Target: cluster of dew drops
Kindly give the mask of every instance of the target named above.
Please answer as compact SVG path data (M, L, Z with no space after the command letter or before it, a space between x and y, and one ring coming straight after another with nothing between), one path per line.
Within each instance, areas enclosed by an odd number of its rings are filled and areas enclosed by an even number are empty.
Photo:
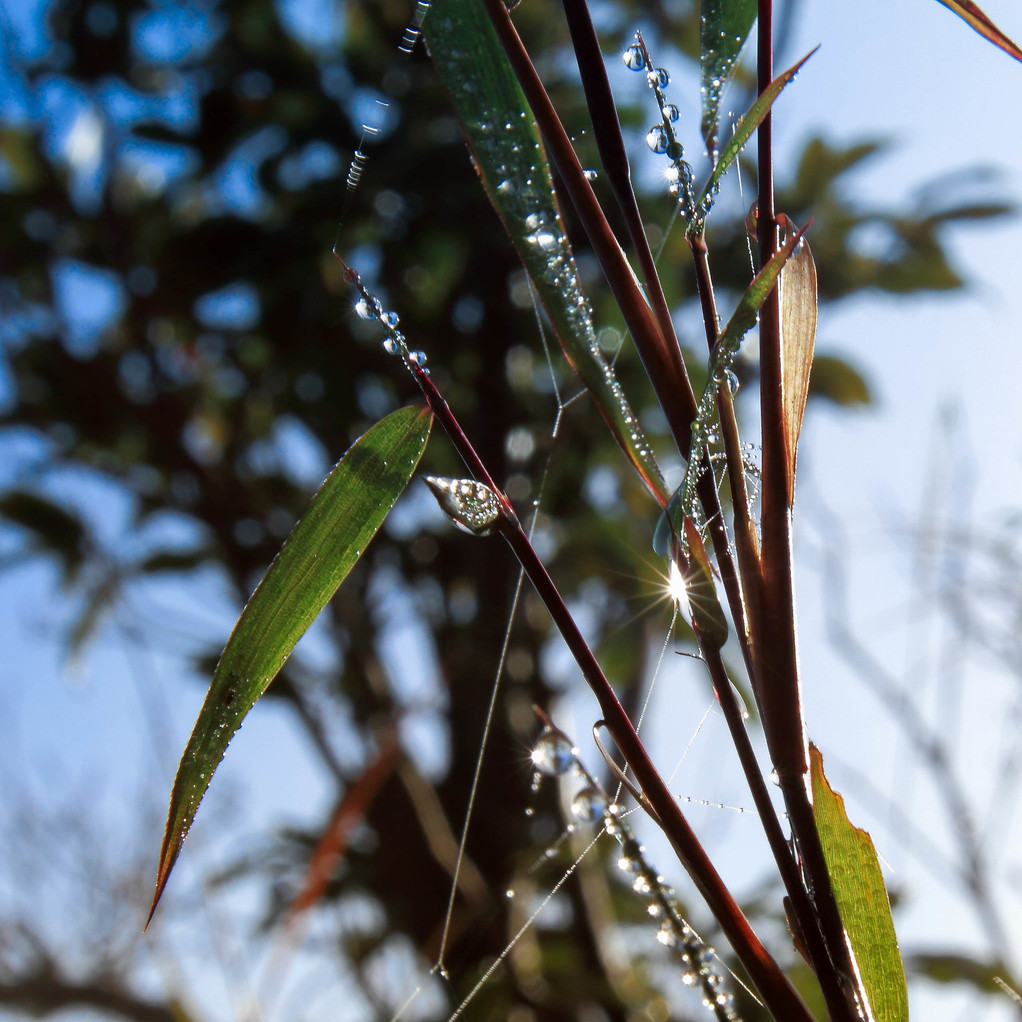
M429 371L426 365L427 357L424 351L410 349L404 334L399 330L399 317L397 312L386 309L380 299L369 291L357 270L350 267L344 267L344 280L356 289L359 295L354 308L356 313L362 320L379 322L387 332L381 345L386 353L400 357L409 370L424 375L428 375Z
M622 806L609 800L606 793L581 762L569 738L555 727L549 726L542 731L531 751L531 761L536 771L532 783L533 792L538 791L544 777L562 776L572 773L581 779L582 785L572 798L570 810L574 823L569 826L569 832L581 825L602 824L604 831L614 837L620 847L617 867L630 878L633 891L645 899L649 916L658 923L657 940L677 958L684 969L682 979L686 985L700 988L703 1004L722 1022L739 1022L732 994L722 989L722 977L716 966L715 950L704 943L680 913L673 891L647 861L644 849L625 821Z
M668 156L671 161L667 176L670 194L678 198L690 219L694 211L693 177L691 167L684 158L684 147L675 135L675 126L681 117L677 105L667 101L665 91L670 83L670 74L664 67L653 67L643 41L637 37L637 41L626 48L622 59L627 67L636 72L645 72L648 86L654 92L661 115L661 121L651 127L646 135L646 144L653 153Z

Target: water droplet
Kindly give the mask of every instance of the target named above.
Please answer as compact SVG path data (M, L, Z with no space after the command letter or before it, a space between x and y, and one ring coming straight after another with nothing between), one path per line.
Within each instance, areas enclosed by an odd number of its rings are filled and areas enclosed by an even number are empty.
M655 125L648 132L646 138L646 143L650 150L656 153L661 154L666 152L668 144L668 137L667 133L662 125Z
M506 898L510 899L514 898L516 893L514 889L508 888L505 893Z
M726 372L726 378L729 390L733 394L737 393L740 386L740 382L736 373L729 368Z
M425 352L420 350L412 350L414 351L409 351L407 357L410 362L423 367L427 361L427 356Z
M780 781L779 776L776 769L770 771L769 780L774 784L780 786Z
M505 179L500 182L497 187L498 191L505 195L513 194L515 190L515 185L513 181L509 179Z
M470 479L453 479L428 476L425 481L444 512L455 525L473 535L483 536L489 533L501 515L501 505L495 493L486 485ZM413 356L422 354L413 352L408 355L410 360L417 361Z
M622 58L626 66L633 71L641 71L645 66L645 60L642 47L637 43L633 43L622 53Z
M680 112L678 107L672 103L667 103L662 106L661 111L663 116L671 123L676 123L680 117Z
M530 232L534 232L539 228L543 221L543 219L539 213L530 213L525 219L525 226Z
M361 319L368 320L374 318L374 312L368 301L363 297L358 300L355 305L355 312Z
M547 727L541 734L532 750L531 761L538 771L551 776L563 774L569 770L574 761L575 751L567 737L563 733Z
M652 891L652 886L649 879L644 873L640 873L635 879L632 886L635 892L641 894L648 894Z
M391 355L397 354L398 350L398 346L393 339L393 338L389 336L383 340L382 345L385 352Z
M583 172L584 177L589 181L595 181L598 176L598 172L594 169L584 169Z
M580 821L586 823L595 823L604 817L607 810L608 802L606 794L596 786L590 786L580 790L573 799L571 805L571 811L573 816Z
M698 977L694 971L688 970L682 976L682 982L688 986L692 986L696 984Z
M650 87L664 89L670 84L670 76L666 69L662 68L655 68L647 72L647 81Z
M555 234L547 230L539 230L528 236L528 241L539 248L543 252L550 253L557 249L558 239Z
M393 311L386 311L380 318L383 325L390 329L395 329L399 323L399 317L397 313Z

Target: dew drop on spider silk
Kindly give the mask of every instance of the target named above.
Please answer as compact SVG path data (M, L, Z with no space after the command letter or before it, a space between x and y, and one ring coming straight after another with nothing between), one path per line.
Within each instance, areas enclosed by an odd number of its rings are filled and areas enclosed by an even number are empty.
M532 750L531 757L532 763L540 773L552 776L566 773L571 767L574 761L574 749L565 735L548 727L540 736Z
M648 132L646 138L646 143L650 150L655 153L661 154L666 152L668 144L668 135L662 125L655 125Z
M580 790L574 797L571 804L572 815L581 822L590 824L595 823L602 819L607 811L608 801L606 794L596 786L589 786Z
M637 43L632 43L623 53L622 58L627 67L634 71L641 71L645 66L645 60L642 47Z
M650 87L664 89L670 84L670 76L666 69L662 68L655 68L647 72L647 81Z
M680 112L678 107L672 103L666 103L661 108L661 113L669 122L676 123L680 117Z

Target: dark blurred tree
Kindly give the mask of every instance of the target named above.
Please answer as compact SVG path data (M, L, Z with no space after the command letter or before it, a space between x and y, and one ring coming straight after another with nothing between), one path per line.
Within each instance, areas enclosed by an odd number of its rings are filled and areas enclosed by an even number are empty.
M494 475L524 504L549 448L554 402L524 278L475 177L455 121L421 48L405 59L396 52L411 6L390 0L319 7L241 0L210 4L56 0L47 13L45 45L32 50L9 16L4 27L7 95L0 110L0 313L11 382L3 418L8 437L30 432L45 441L52 471L79 465L117 481L134 496L137 534L168 510L192 524L189 541L103 548L80 513L15 480L0 500L0 511L34 550L56 559L82 603L71 645L85 641L102 610L134 579L173 573L181 587L201 587L195 568L215 566L229 579L240 605L310 496L309 459L322 472L372 420L414 395L414 387L379 350L379 336L351 313L351 297L330 251L339 227L340 248L401 314L403 330L429 362ZM372 838L352 842L326 892L341 954L383 1018L389 1011L363 970L377 949L405 937L429 959L436 957L452 864L517 570L499 543L468 543L429 516L414 530L385 530L333 603L326 630L339 668L315 671L298 655L270 692L291 705L343 796L418 709L387 663L387 607L397 606L430 634L400 655L439 667L445 692L433 708L446 764L439 778L427 779L413 754L399 752L365 808ZM552 572L566 593L586 602L608 671L625 694L637 694L647 643L614 628L639 590L655 510L627 477L593 410L581 401L562 418L543 502ZM530 794L522 753L535 726L528 707L549 704L560 682L540 669L549 627L527 598L512 633L504 697L495 719L448 950L456 996L471 987L472 966L502 951L510 926L504 887L545 835L523 812ZM808 144L778 203L801 222L810 214L823 297L836 299L872 286L902 292L961 285L940 244L947 220L1001 213L1002 207L893 213L850 204L840 180L877 146L838 148L816 139ZM481 1017L506 1017L523 1005L538 1019L578 1018L597 1004L607 1018L629 1018L649 987L642 974L611 970L592 887L568 884L572 922L539 937L541 956L500 973L482 996ZM585 115L564 58L561 22L547 6L523 5L519 15L569 127L585 128ZM298 889L317 834L282 834L273 855L237 865L267 880L267 922L277 921ZM748 269L740 216L715 239L721 284L738 286ZM853 368L830 358L816 381L821 394L846 404L868 400L868 389ZM656 10L649 38L677 38L692 55L697 13L686 3ZM607 51L621 50L640 5L604 11ZM361 930L345 922L346 898L371 897L386 922ZM650 403L639 368L626 349L617 366L638 408ZM456 472L451 450L437 437L426 455L431 472ZM345 189L352 152L361 144L368 157L359 190ZM676 304L691 296L682 272L668 276ZM666 198L646 196L651 221L667 220ZM858 227L873 231L869 257L856 249ZM664 255L686 265L679 231ZM604 302L596 300L598 325L617 326ZM623 108L623 121L642 126L649 113ZM207 664L218 650L196 649L193 657Z

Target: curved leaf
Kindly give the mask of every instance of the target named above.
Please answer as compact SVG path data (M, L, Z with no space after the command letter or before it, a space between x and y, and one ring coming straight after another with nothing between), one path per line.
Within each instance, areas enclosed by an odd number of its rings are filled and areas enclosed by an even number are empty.
M619 445L661 505L666 503L668 493L658 466L612 368L600 351L586 298L581 289L573 255L557 205L551 174L531 112L482 4L474 0L446 0L425 18L423 30L437 71L453 103L482 182L549 317L568 362L587 386Z
M817 748L810 745L810 755L814 813L818 832L849 944L854 954L863 987L876 1022L908 1022L908 998L903 965L893 923L888 896L874 845L868 833L852 825L847 817L843 798L832 790L824 774L822 756Z
M249 600L227 642L178 769L172 792L150 920L202 799L230 741L255 701L263 694L300 639L352 569L408 483L424 451L433 419L427 409L413 406L397 410L374 426L351 446L320 487Z
M783 268L778 280L781 327L782 432L784 443L789 507L793 504L797 446L810 384L810 377L814 355L818 310L816 266L807 241L803 239Z
M703 105L702 132L709 153L713 159L716 151L719 110L722 94L757 15L757 0L702 0L700 22L700 52L701 88Z
M755 130L762 122L771 109L774 102L781 92L794 78L805 63L820 48L817 46L798 62L777 76L749 108L739 121L732 135L725 144L697 203L697 207L704 208L709 197L715 193L725 172L741 151Z
M937 1L958 15L978 33L999 48L1018 61L1022 62L1022 50L993 23L977 5L969 0L939 0Z
M693 440L684 479L667 504L654 532L653 551L662 556L669 556L672 536L682 536L684 519L695 516L696 484L703 469L703 454L706 437L711 432L716 410L717 388L725 381L745 335L756 325L759 311L774 286L783 268L798 247L809 225L804 230L789 234L775 253L750 284L716 343L710 366L709 380L699 400L697 417L692 430Z

